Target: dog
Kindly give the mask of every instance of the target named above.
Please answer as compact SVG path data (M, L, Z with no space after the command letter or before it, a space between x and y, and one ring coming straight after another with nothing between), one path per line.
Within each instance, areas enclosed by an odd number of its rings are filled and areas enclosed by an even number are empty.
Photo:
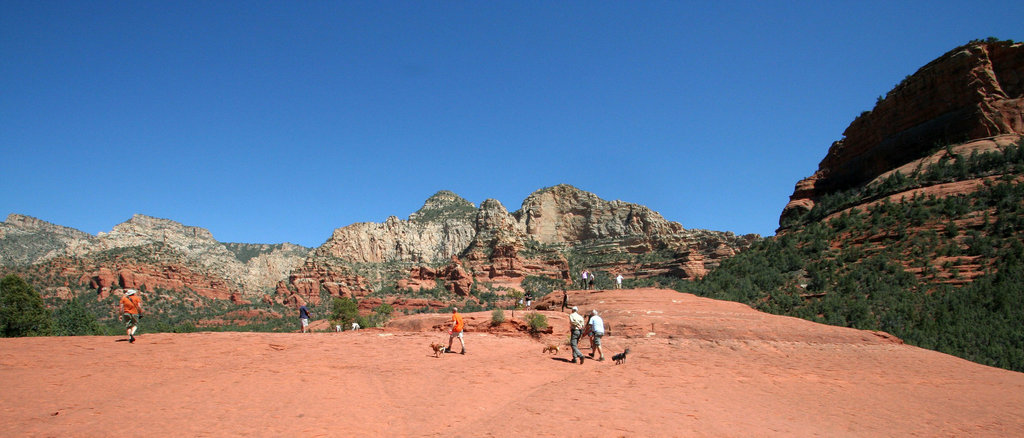
M431 343L430 346L434 352L434 357L439 357L446 351L446 347L442 344L438 343Z
M625 362L628 354L631 350L627 347L622 353L616 354L612 356L612 358L615 362L617 364L621 364Z
M547 353L550 352L554 354L558 354L560 350L559 346L555 344L549 344L543 348L543 353Z

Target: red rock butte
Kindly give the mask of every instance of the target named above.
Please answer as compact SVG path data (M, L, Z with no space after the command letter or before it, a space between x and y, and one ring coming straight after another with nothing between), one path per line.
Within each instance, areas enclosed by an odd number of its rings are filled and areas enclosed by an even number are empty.
M393 320L386 328L334 333L236 333L148 334L144 318L138 342L130 344L119 337L0 338L0 401L0 436L111 436L125 433L144 436L549 436L1019 436L1024 426L1024 374L980 365L948 355L910 346L887 334L828 326L788 317L763 314L743 305L658 289L569 292L568 300L585 312L598 309L610 330L604 341L607 360L572 364L566 347L554 355L541 352L548 343L565 344L567 323L559 291L538 301L553 330L535 339L519 330L526 312L505 310L506 322L493 328L491 312L467 313L466 355L446 354L436 359L428 344L447 341L446 314L420 314ZM610 357L629 347L626 363L615 364Z

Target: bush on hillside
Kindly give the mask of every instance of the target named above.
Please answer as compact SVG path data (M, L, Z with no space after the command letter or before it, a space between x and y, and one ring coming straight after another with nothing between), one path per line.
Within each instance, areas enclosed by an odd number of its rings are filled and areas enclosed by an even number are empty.
M546 316L542 314L535 312L529 312L526 316L527 325L531 334L538 334L547 329L548 327L548 321Z
M496 326L501 324L506 321L505 315L503 310L499 308L495 308L492 312L491 322L492 326Z
M55 330L55 334L61 336L103 335L107 332L99 323L95 315L84 306L79 299L73 298L59 307L54 314Z
M351 326L351 322L357 322L362 326L369 326L368 321L359 315L358 304L355 300L343 297L336 297L332 300L329 320L336 325L340 324L344 328Z
M942 198L921 196L901 202L881 202L861 211L844 213L826 223L812 222L760 242L727 260L701 280L688 284L680 284L678 290L715 298L739 301L763 311L799 317L828 324L888 332L913 345L941 351L983 364L1024 372L1024 286L1024 194L1024 185L1011 178L1000 178L985 184L973 193ZM1005 152L1013 163L1018 161L1016 149ZM969 277L963 275L966 270L974 271Z
M5 337L42 336L47 336L53 334L53 325L50 312L46 307L42 298L33 288L20 277L12 274L0 280L0 332Z

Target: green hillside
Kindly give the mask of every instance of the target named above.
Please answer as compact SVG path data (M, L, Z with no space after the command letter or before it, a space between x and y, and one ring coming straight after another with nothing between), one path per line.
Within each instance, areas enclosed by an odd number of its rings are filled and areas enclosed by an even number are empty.
M913 345L949 353L975 362L1024 372L1024 184L1024 141L999 151L965 157L952 155L929 167L907 175L896 174L880 184L835 194L801 217L790 221L788 230L754 245L751 249L723 262L721 266L697 283L679 283L677 288L707 297L739 301L771 313L794 316L822 323L891 333ZM973 179L984 182L972 193L943 197L919 195L895 202L886 196L932 185ZM860 209L848 208L874 201Z

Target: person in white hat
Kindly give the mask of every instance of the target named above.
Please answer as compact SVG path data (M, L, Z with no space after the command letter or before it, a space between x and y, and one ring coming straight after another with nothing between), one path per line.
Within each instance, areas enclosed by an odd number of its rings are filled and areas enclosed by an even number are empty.
M125 323L126 331L130 344L135 342L134 334L138 328L139 318L142 314L141 298L134 289L127 289L120 301L122 319Z
M573 305L571 314L569 315L570 331L571 335L570 342L573 358L571 363L576 363L578 357L580 365L584 360L584 356L578 348L578 342L582 334L582 330L584 325L584 319L578 312L578 307L574 306Z

